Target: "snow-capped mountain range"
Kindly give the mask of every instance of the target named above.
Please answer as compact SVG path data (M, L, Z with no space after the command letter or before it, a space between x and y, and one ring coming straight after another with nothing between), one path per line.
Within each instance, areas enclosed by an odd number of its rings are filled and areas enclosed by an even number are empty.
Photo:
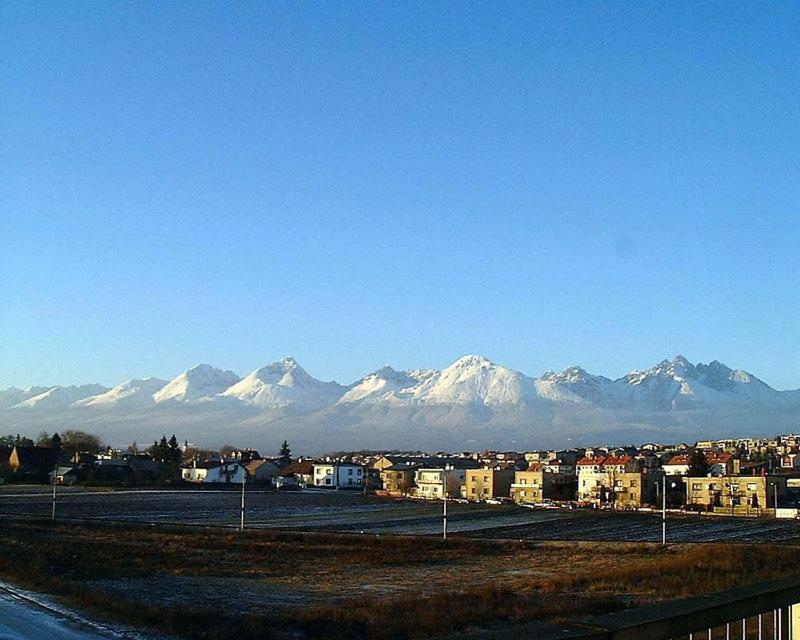
M479 446L526 448L597 442L599 438L637 440L679 440L740 433L768 433L800 426L800 391L777 391L746 371L731 369L718 361L694 365L681 356L613 380L574 366L534 378L475 355L466 355L444 369L398 371L386 366L347 386L315 379L290 357L258 369L241 379L234 373L200 363L168 381L152 377L126 381L110 389L97 385L15 388L0 391L0 429L27 431L39 429L93 428L110 442L153 439L165 431L181 431L180 437L208 445L222 445L221 439L262 446L288 438L318 451L359 447L472 448Z

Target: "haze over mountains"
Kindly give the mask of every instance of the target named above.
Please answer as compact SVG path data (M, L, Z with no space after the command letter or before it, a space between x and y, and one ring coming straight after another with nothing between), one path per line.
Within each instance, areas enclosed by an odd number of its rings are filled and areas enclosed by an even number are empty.
M347 386L315 379L290 357L258 369L244 377L201 363L167 381L152 377L126 381L110 389L96 385L0 390L0 431L33 434L76 427L97 433L111 444L146 443L166 433L209 447L229 443L270 449L287 438L297 451L315 453L329 450L363 448L439 449L516 448L582 445L609 442L677 441L728 435L767 434L800 428L800 390L779 392L744 370L733 370L718 361L694 365L681 356L614 380L574 367L533 378L476 355L466 355L444 369L398 371L386 366Z

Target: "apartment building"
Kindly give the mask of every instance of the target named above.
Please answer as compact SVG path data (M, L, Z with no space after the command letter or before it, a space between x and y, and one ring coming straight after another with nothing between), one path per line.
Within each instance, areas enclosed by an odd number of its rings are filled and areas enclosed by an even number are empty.
M514 481L510 489L510 497L519 504L528 503L538 503L547 500L574 500L575 488L575 477L573 473L555 473L548 470L548 464L532 464L527 470L515 472Z
M646 504L651 504L655 502L658 478L658 474L639 472L628 472L615 475L609 494L609 500L613 505L615 509L625 510L630 509L637 509Z
M383 468L380 472L380 477L383 491L390 495L407 495L415 486L415 476L418 465L414 463L404 462Z
M776 499L779 506L783 503L787 494L787 478L783 476L724 476L722 477L689 477L685 478L686 490L686 503L689 508L711 511L722 511L731 510L732 513L745 513L758 512L775 507Z
M491 468L471 469L466 471L465 478L461 493L463 497L471 501L481 501L491 498L510 497L510 490L515 478L515 469L508 467L497 467Z
M629 455L618 456L602 455L601 456L587 457L581 459L576 464L578 480L577 497L579 502L602 504L612 502L613 490L617 481L622 479L623 474L639 474L639 462Z
M448 497L453 497L459 495L461 487L465 480L466 468L448 464L440 468L424 467L416 468L414 479L416 487L412 490L415 496L428 499L442 499L444 494Z
M364 469L359 465L348 463L335 463L315 463L313 466L313 486L329 488L347 488L352 489L363 488L364 484Z

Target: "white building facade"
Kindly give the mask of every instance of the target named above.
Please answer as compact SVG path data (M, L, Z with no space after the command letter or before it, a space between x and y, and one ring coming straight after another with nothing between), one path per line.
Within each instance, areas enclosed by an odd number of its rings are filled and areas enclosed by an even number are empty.
M354 464L346 463L316 463L313 467L313 479L312 483L315 487L359 489L364 487L365 476L363 467Z
M182 479L185 481L200 484L232 484L236 483L240 484L246 480L247 473L244 467L238 462L227 462L225 463L204 463L182 469Z

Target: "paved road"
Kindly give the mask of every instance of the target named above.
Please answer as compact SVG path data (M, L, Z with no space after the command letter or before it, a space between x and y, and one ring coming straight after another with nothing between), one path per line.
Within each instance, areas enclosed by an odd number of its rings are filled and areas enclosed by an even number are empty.
M126 629L106 628L82 620L79 615L68 612L57 607L51 608L35 603L36 595L0 585L0 640L147 640L145 636L135 631Z

